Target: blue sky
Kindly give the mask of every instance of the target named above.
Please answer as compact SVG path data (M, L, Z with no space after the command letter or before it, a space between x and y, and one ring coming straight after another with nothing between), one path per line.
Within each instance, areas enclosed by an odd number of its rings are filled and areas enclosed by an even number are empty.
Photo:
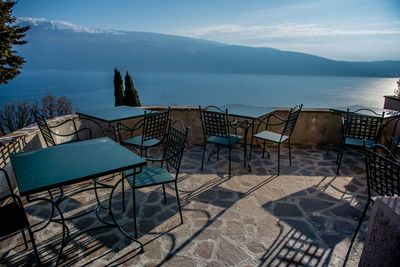
M63 1L47 0L19 0L13 13L18 17L32 17L66 21L80 26L98 28L122 30L145 31L188 36L256 47L268 47L309 53L340 60L378 60L393 59L400 60L400 0L302 0L296 1L282 0L278 1L224 0L145 0L141 1L125 0L68 0Z

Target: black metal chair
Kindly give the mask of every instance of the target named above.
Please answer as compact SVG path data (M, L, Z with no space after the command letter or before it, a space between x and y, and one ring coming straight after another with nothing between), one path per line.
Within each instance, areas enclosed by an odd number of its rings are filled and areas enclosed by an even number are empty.
M144 119L139 121L132 127L127 126L127 125L120 122L117 125L119 137L121 144L126 145L130 145L140 150L140 156L143 156L143 152L144 150L147 156L147 148L155 146L161 143L165 137L166 132L168 128L170 109L169 107L166 111L160 112L145 112ZM126 132L130 132L130 137L126 139L122 140L122 134ZM142 128L142 134L140 135L134 136L135 131Z
M365 140L367 145L371 145L377 143L380 132L383 123L384 115L384 111L381 115L372 110L368 109L360 109L353 112L347 111L346 116L343 120L343 128L344 130L336 161L338 165L337 170L337 174L338 176L341 165L344 150L346 146L363 147L364 141Z
M177 201L180 214L181 223L183 224L183 219L177 185L178 177L184 150L187 138L189 127L185 128L181 121L177 121L168 124L170 125L164 144L163 155L161 159L148 158L149 161L154 162L159 162L161 166L153 166L145 168L139 173L134 173L134 170L124 171L122 176L126 178L132 189L133 195L133 204L134 222L135 236L137 239L136 199L135 190L141 188L159 185L162 185L164 196L164 202L166 202L165 184L174 183ZM169 171L170 167L176 171L174 177Z
M290 139L297 121L302 109L302 103L290 109L288 117L284 119L274 114L267 117L260 122L256 129L256 134L252 136L255 138L258 145L260 145L257 140L260 140L264 143L262 144L263 150L263 158L265 158L266 144L267 141L279 144L278 145L278 176L280 173L280 147L282 143L288 142L289 152L289 162L291 167L291 146ZM281 133L272 132L267 130L269 126L279 126L283 124L283 128ZM272 118L279 120L277 123L271 123L270 120ZM251 146L253 143L253 137L252 139ZM269 158L269 153L267 150L268 156ZM261 131L260 129L265 129Z
M248 127L249 125L247 121L242 122L240 123L236 121L231 123L229 120L228 110L222 110L215 106L208 106L203 109L199 105L200 117L202 124L204 139L203 151L201 167L201 172L203 169L205 153L207 148L207 144L210 143L216 145L217 150L216 152L217 156L217 160L219 160L219 151L224 147L228 147L229 169L229 173L228 177L231 178L231 151L234 147L237 144L247 136ZM243 136L239 135L237 131L239 128L244 128L246 132ZM248 161L247 157L246 146L244 146L244 161L246 166L246 160ZM231 134L231 130L235 130L235 134ZM210 160L211 155L210 153L208 160Z
M85 132L91 140L93 137L92 131L89 127L85 127L78 129L77 123L75 119L68 119L56 125L50 126L47 121L44 115L37 112L33 110L32 113L39 128L47 147L52 146L73 142L81 140L80 134ZM51 130L67 124L71 124L72 132L65 134L61 134ZM72 136L71 140L57 144L53 136L57 136L66 138ZM97 122L93 120L88 118L83 119L95 124L99 128L102 133L102 136L105 136L102 128ZM82 120L80 117L79 120Z
M8 237L21 231L24 241L26 249L28 249L28 245L26 236L24 230L26 229L28 232L36 258L38 264L41 265L40 259L32 231L23 206L21 200L19 196L13 193L12 187L7 173L4 169L0 169L0 173L2 173L6 180L10 193L0 199L0 204L6 202L7 204L0 206L0 239L3 240L3 238Z
M374 198L378 196L400 196L400 163L385 146L378 144L374 144L369 147L364 143L364 151L366 168L368 192L368 199L355 231L352 238L349 249L349 252L355 240L369 206L370 202L374 202Z
M394 156L397 156L400 146L400 122L400 118L396 118L394 124L393 129L389 142L388 147Z

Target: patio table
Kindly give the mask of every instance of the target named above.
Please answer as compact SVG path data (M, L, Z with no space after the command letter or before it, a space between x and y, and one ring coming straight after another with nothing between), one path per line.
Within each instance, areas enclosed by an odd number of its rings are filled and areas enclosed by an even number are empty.
M381 116L383 112L385 112L384 117L385 118L390 118L395 117L400 115L400 112L398 111L380 108L377 108L360 105L350 105L352 106L348 106L331 108L330 109L331 112L342 114L341 113L354 112L360 109L368 109L373 111L379 115L377 115L367 111L362 112L364 111L359 112L359 114L371 116L376 116L380 117Z
M148 113L148 110L142 108L123 106L119 106L115 107L110 107L98 109L89 110L85 110L76 112L79 116L86 117L108 123L108 126L113 129L115 140L117 140L117 135L116 130L112 123L119 122L125 120L139 118L144 117L146 110Z
M275 107L265 107L255 106L242 104L231 103L217 107L222 110L228 110L228 115L237 118L248 120L251 128L251 136L252 134L251 142L253 142L254 129L256 121L260 118L268 115L273 113L278 109ZM244 139L244 144L246 151L247 141L247 134ZM250 146L249 157L249 161L251 160L252 146Z
M56 201L52 199L51 193L49 199L43 197L31 198L31 194L37 193L77 183L121 171L132 169L136 172L140 172L142 168L147 163L144 159L107 137L71 143L60 146L54 146L33 151L19 153L11 155L11 161L14 171L19 191L22 196L26 196L28 202L37 201L43 201L50 202L53 206L53 212L55 208L60 215L60 219L53 219L53 213L46 225L51 221L61 223L63 228L63 236L61 246L57 260L58 265L64 247L69 237L69 230L66 224L66 220L59 206L62 201L68 198L68 196L60 198ZM98 227L85 230L87 232L95 229L113 227L118 229L126 236L132 240L139 243L143 251L143 245L120 227L117 222L113 214L112 207L112 198L116 188L123 181L123 177L113 185L104 185L104 187L93 187L86 190L94 190L98 205L95 210L98 218L104 225ZM112 223L105 221L97 214L102 206L98 198L97 193L97 188L109 188L111 191L108 202L108 210Z

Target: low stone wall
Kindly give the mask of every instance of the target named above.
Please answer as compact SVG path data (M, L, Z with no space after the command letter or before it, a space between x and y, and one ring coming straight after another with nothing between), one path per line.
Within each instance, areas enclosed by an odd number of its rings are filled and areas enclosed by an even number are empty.
M292 144L299 145L318 145L339 144L342 128L342 121L340 117L326 109L303 109L297 123L291 140ZM46 145L36 125L22 129L5 137L0 137L0 143L2 138L13 137L19 139L23 138L23 142L20 141L17 150L9 149L0 150L0 156L2 163L0 161L0 168L6 168L11 173L11 169L8 163L10 153L23 150L27 151L47 146ZM198 107L178 107L171 107L171 117L182 121L185 125L190 127L188 139L188 143L196 145L203 145L203 136L202 129ZM98 137L103 135L102 131L98 124L84 120L77 120L77 126L79 130L85 127L92 129L92 138ZM67 123L62 126L52 130L58 133L65 134L73 131L73 123ZM48 121L49 125L56 125L69 119L77 118L77 115L70 115L61 117ZM384 135L382 141L387 142L393 130L393 123L384 129ZM274 113L281 117L287 116L288 110L280 109ZM55 137L56 143L63 143L72 137L63 138ZM132 120L124 121L125 124L132 126L139 120ZM161 110L167 107L153 106L146 109L157 110ZM88 139L88 132L83 132L80 136L81 139ZM114 138L113 131L106 131L107 136ZM98 122L105 129L109 129L108 124ZM3 186L0 185L0 196L2 190ZM124 134L122 138L128 137Z
M339 116L332 113L327 110L319 109L306 109L302 111L292 137L292 143L299 145L311 145L334 144L338 143L340 141L341 125L341 120ZM171 117L181 120L184 124L189 126L190 130L188 140L189 143L198 145L203 143L203 135L198 107L173 107L171 111ZM278 111L274 114L284 118L288 113L288 111L283 109ZM157 107L150 107L150 109L159 110L163 108Z

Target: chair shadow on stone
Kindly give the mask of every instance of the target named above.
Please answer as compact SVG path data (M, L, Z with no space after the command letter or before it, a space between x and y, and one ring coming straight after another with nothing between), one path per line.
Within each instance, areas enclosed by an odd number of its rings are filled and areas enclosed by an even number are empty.
M356 227L357 222L363 212L359 209L352 206L347 201L333 197L326 193L317 185L302 190L277 200L267 202L261 206L279 220L279 224L286 229L286 234L283 230L269 249L268 249L261 259L261 266L278 265L282 264L287 265L292 264L306 266L316 266L327 265L337 244L351 237Z
M67 222L73 235L77 232L82 233L68 243L64 250L60 263L69 265L76 264L81 260L85 258L90 258L94 261L106 257L110 254L117 253L134 243L116 229L110 228L104 228L86 231L91 228L104 225L96 217L96 213L95 208L99 205L89 190L83 200L79 200L81 196L77 195L72 198L67 198L61 205L61 209L66 217L75 217ZM163 203L163 198L162 186L148 193L137 190L136 195L138 203L138 214L146 218L139 224L139 237L157 227L167 219L176 215L177 212L175 198L172 194L166 193L167 203ZM133 221L133 209L132 196L130 192L125 192L125 200L127 204L127 211L124 213L121 206L123 194L119 190L112 198L113 212L117 220L121 225L124 230L134 236ZM61 235L55 233L49 235L47 239L37 244L41 255L46 254L44 261L48 263L54 262L57 256L59 245L61 241ZM27 207L27 213L41 222L37 227L39 227L48 220L51 213L51 206L38 202L34 202ZM104 190L105 194L100 194L100 204L105 207L108 207L108 196L109 190ZM14 255L7 260L12 265L20 263L20 255ZM99 215L107 221L111 221L108 215L107 209L100 209ZM152 216L151 221L145 219L150 215ZM154 217L159 217L159 220L154 220ZM55 228L60 225L54 224ZM91 182L86 184L90 186Z

